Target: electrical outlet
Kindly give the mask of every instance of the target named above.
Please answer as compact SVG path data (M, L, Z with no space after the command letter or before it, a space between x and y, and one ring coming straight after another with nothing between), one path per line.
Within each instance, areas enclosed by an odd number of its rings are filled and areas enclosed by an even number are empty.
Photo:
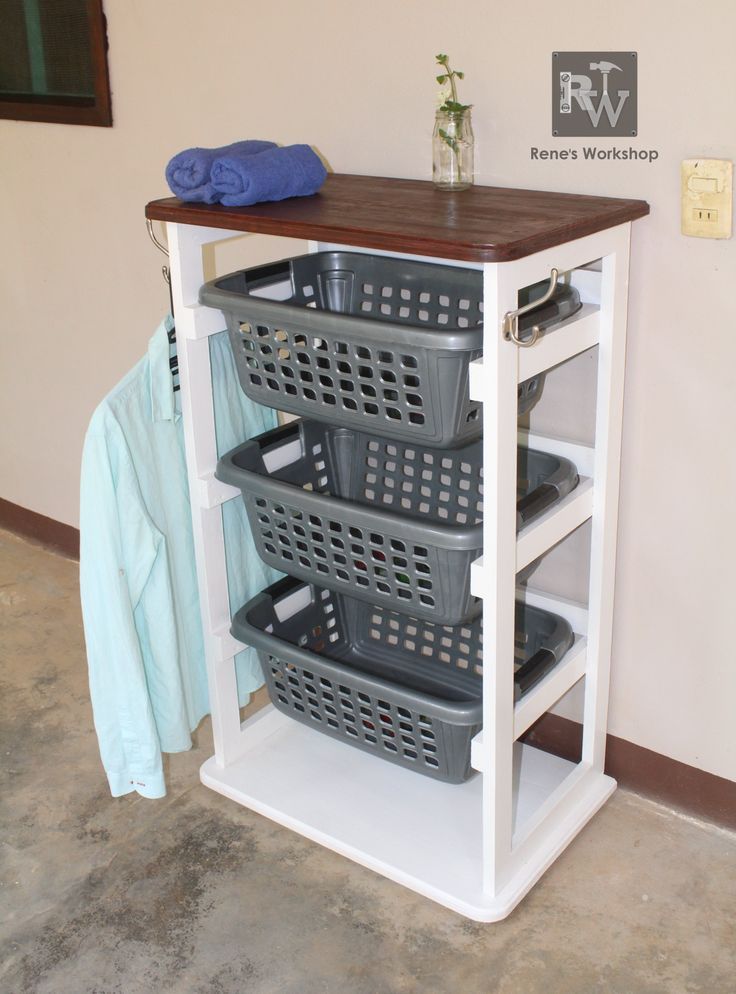
M702 238L730 238L732 231L732 207L733 163L728 160L706 159L683 160L681 174L681 229L683 234Z
M693 220L697 222L717 222L718 218L718 211L713 209L693 208L692 210Z

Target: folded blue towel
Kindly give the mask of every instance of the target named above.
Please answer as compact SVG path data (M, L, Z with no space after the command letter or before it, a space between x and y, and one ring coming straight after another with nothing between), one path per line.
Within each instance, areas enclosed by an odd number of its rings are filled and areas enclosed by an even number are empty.
M191 148L180 152L171 159L166 168L166 179L172 192L182 200L190 202L203 202L209 204L216 203L219 197L210 184L210 174L214 161L224 155L242 157L250 156L277 147L273 142L254 140L244 140L230 145L216 148Z
M267 201L276 201L292 197L312 195L318 191L327 177L327 173L320 159L308 145L298 144L290 146L275 148L253 156L226 154L219 156L212 166L211 184L221 203L227 206L245 206Z

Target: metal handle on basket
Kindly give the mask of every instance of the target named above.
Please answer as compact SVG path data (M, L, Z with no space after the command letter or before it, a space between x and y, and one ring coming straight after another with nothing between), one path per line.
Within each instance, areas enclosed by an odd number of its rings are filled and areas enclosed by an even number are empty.
M541 333L541 328L537 325L532 326L529 338L521 339L518 333L518 321L520 317L535 310L548 302L555 293L559 272L556 268L552 268L550 275L550 285L543 296L513 311L507 312L504 317L503 326L504 339L513 341L519 347L529 347L535 344Z

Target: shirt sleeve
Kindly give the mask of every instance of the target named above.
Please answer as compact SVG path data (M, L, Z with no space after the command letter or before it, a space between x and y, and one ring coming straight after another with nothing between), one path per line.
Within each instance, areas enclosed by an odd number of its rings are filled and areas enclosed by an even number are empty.
M124 441L116 435L114 425L101 432L93 421L84 443L80 493L80 589L89 671L89 680L94 719L101 756L113 797L135 791L148 798L163 797L166 793L159 740L149 695L134 613L157 554L158 536L145 512L135 476L125 454ZM121 537L121 508L124 512L127 532L134 531L135 558L124 555Z

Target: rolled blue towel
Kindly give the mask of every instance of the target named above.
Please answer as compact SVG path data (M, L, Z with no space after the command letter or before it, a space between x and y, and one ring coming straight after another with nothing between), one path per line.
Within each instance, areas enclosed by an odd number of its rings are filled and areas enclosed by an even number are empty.
M255 140L245 140L229 145L216 148L191 148L180 152L171 159L166 168L166 180L173 193L184 201L193 202L215 203L219 198L210 183L210 176L213 163L221 156L230 155L245 158L277 147L274 142Z
M261 202L282 200L286 198L311 195L317 192L327 178L327 172L320 159L308 145L298 144L290 146L275 148L255 156L230 153L218 156L212 167L211 183L221 203L227 206L246 206Z

